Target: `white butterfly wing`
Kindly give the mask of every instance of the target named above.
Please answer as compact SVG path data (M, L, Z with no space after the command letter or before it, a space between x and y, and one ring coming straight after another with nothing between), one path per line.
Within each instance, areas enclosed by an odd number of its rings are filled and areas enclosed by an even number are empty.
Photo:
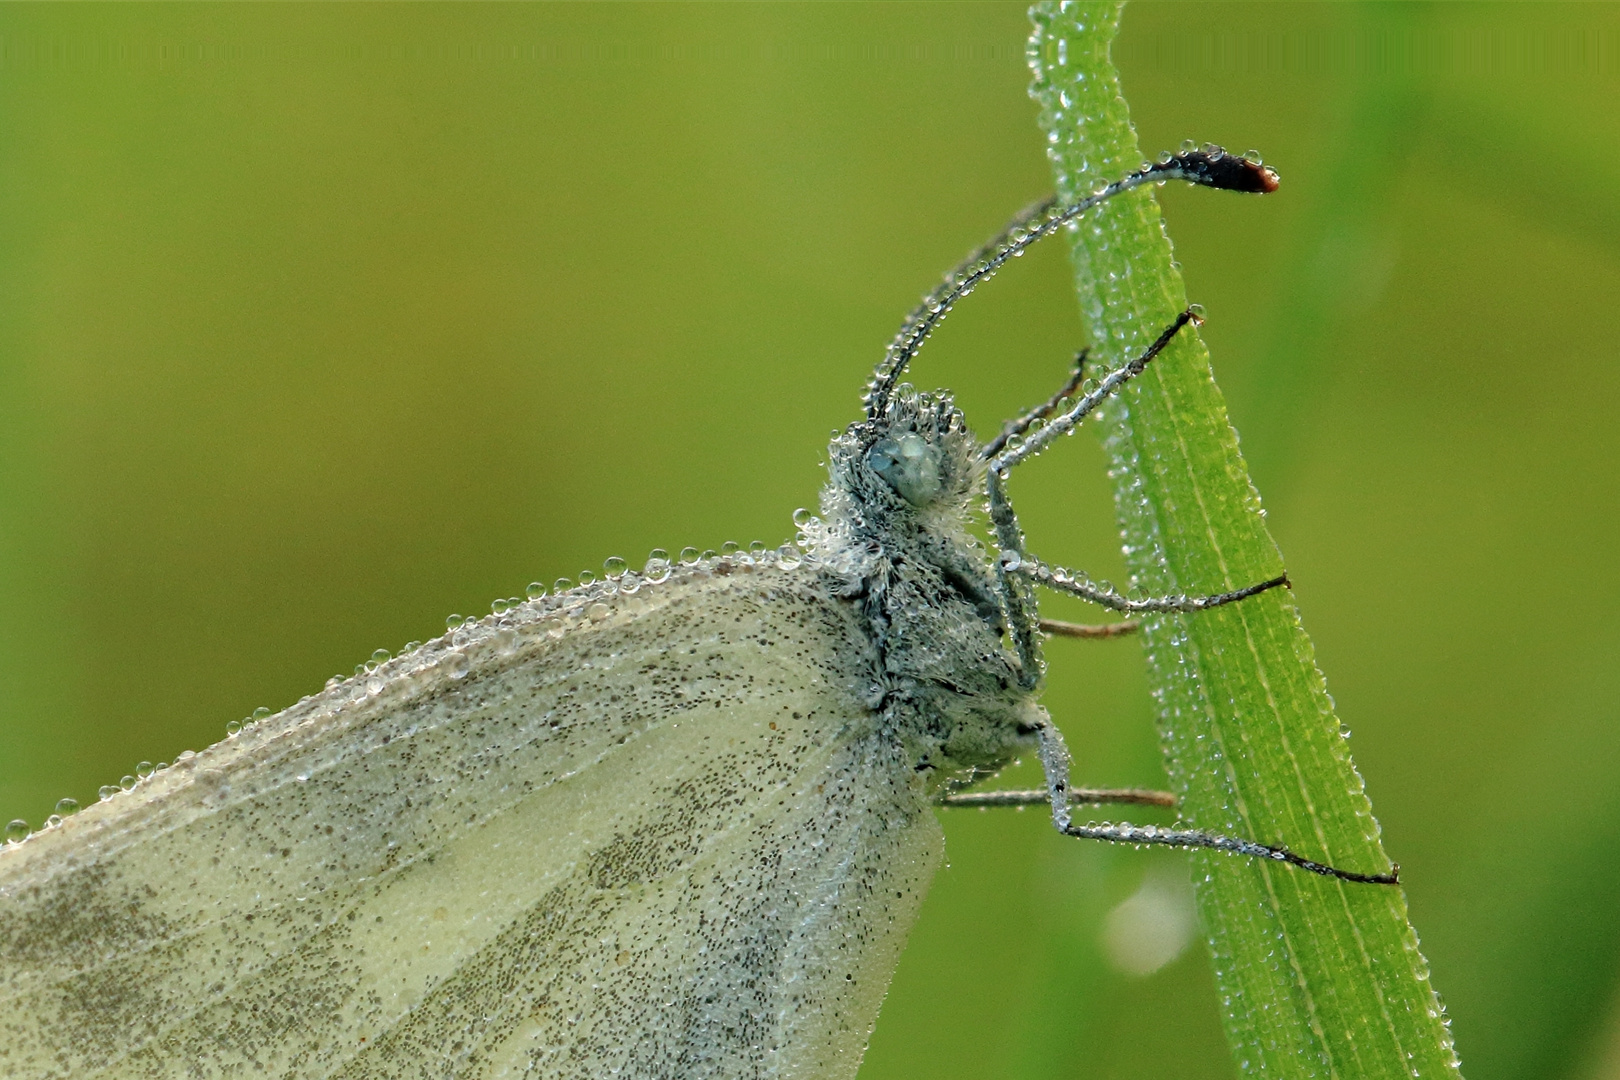
M878 661L852 605L829 595L811 568L719 561L626 597L605 585L524 607L337 686L0 855L0 1075L11 1077L852 1077L907 932L941 854L941 836L919 782L871 708Z

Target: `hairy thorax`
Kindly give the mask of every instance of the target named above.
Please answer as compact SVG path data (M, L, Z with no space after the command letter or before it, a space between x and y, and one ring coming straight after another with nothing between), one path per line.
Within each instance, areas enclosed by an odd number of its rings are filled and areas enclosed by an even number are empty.
M918 393L904 387L881 417L852 425L829 446L830 479L822 494L822 516L806 530L828 572L841 578L840 590L858 605L880 662L881 686L874 689L888 733L899 741L930 789L995 772L1027 745L1046 714L1034 700L1038 673L1025 673L1005 641L1005 623L987 550L970 529L983 476L975 440L948 394Z

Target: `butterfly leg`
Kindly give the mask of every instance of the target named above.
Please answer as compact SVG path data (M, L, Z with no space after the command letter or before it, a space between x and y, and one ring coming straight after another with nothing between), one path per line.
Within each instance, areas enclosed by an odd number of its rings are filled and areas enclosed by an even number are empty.
M1072 379L1044 405L1009 423L1001 436L981 449L981 460L988 461L987 481L990 515L1001 557L995 573L1006 619L1027 685L1033 687L1039 680L1042 665L1037 632L1043 627L1032 595L1012 576L1017 573L1117 610L1131 612L1198 610L1230 602L1286 582L1282 577L1245 591L1202 598L1171 597L1160 600L1129 600L1105 586L1098 587L1070 573L1054 573L1024 551L1023 537L1004 487L1004 474L1062 433L1072 430L1099 404L1149 365L1185 326L1200 320L1195 311L1187 309L1137 358L1106 376L1100 384L1027 441L1012 449L1005 448L1013 435L1022 434L1038 419L1051 415L1082 378L1084 352L1078 357ZM1056 632L1063 633L1069 624L1056 624ZM1085 636L1083 631L1074 631L1072 636Z
M1044 665L1039 640L1039 631L1078 637L1106 637L1132 632L1137 624L1125 623L1107 627L1089 627L1041 619L1028 583L1040 584L1123 613L1195 612L1229 604L1289 583L1286 574L1236 590L1205 596L1126 597L1105 583L1093 583L1083 574L1051 567L1024 550L1024 538L999 473L993 469L987 473L987 491L990 517L1000 555L993 570L1005 620L1020 662L1024 686L1036 686Z
M1042 632L1056 636L1087 639L1113 638L1132 634L1140 630L1140 622L1136 620L1126 620L1118 622L1101 624L1080 624L1057 620L1041 618L1038 625Z
M1062 387L1044 403L1005 423L1001 433L980 449L979 455L981 460L987 460L999 454L1013 438L1022 436L1036 421L1045 419L1053 414L1080 386L1084 378L1085 363L1090 349L1083 348L1077 352L1070 375Z
M1140 788L1093 788L1073 787L1069 789L1070 805L1110 805L1114 804L1141 805L1174 808L1177 804L1177 798L1169 792ZM1051 797L1045 789L1030 790L1000 790L980 792L959 792L941 796L938 800L939 805L950 807L988 807L1046 805Z
M1001 437L981 449L981 459L989 462L986 481L990 515L1000 555L995 571L1004 617L1021 667L1021 681L1028 689L1037 685L1044 667L1038 636L1043 627L1034 597L1019 576L1077 595L1107 607L1126 612L1192 611L1231 602L1286 582L1285 576L1244 590L1207 597L1174 597L1140 600L1127 599L1107 586L1099 586L1066 571L1053 571L1024 551L1024 539L1004 486L1005 473L1061 433L1071 430L1102 402L1148 365L1186 325L1200 319L1192 309L1184 310L1140 356L1106 376L1098 386L1030 439L1014 449L1004 449L1012 436L1024 432L1038 419L1051 414L1081 380L1085 353L1077 357L1076 369L1069 383L1044 405L1008 424ZM1055 622L1053 632L1082 636L1107 636L1128 630L1089 632Z
M1146 844L1179 848L1216 850L1231 854L1282 862L1317 874L1355 883L1380 884L1398 884L1399 866L1392 865L1387 873L1367 874L1344 870L1299 855L1284 847L1195 830L1134 825L1129 823L1075 824L1069 809L1073 801L1069 784L1069 754L1058 728L1048 720L1038 729L1039 751L1047 783L1047 793L1055 827L1067 836L1119 843Z
M1175 595L1143 598L1125 597L1107 583L1092 582L1082 573L1051 567L1029 553L1003 548L1001 559L1003 574L1017 576L1122 613L1197 612L1239 601L1274 588L1291 586L1288 577L1284 574L1250 586L1222 593L1200 596ZM1076 633L1071 636L1107 636L1100 634Z
M998 548L1004 555L994 565L995 584L1001 600L1004 619L1020 664L1020 682L1028 690L1037 686L1044 671L1044 666L1039 633L1039 612L1033 592L1028 583L1007 570L1005 553L1022 551L1023 535L1000 478L996 473L990 472L987 481L990 517Z
M1004 475L1012 468L1040 452L1056 438L1073 430L1102 403L1112 396L1131 379L1142 373L1153 360L1157 358L1183 328L1189 324L1200 324L1202 319L1196 308L1190 307L1180 313L1172 323L1138 356L1122 366L1108 373L1096 386L1035 434L1016 447L1007 450L1005 440L993 440L981 450L981 460L987 461L992 474ZM1029 424L1038 418L1032 415Z

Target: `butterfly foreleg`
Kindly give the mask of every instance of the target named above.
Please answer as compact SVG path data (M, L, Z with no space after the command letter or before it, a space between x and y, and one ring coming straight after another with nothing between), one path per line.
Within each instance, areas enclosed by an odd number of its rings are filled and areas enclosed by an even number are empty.
M1051 416L1080 386L1084 379L1085 363L1090 349L1082 348L1076 354L1070 375L1061 388L1044 403L1005 423L1000 434L979 449L980 460L987 460L999 454L1012 439L1022 436L1034 424Z
M1014 467L1040 452L1056 438L1071 431L1082 423L1099 405L1119 391L1127 382L1139 375L1158 357L1181 330L1190 323L1195 325L1201 323L1202 319L1196 308L1190 307L1180 313L1143 352L1122 366L1111 371L1091 390L1033 435L1010 449L994 440L981 451L981 460L989 461L990 472L1003 476ZM1029 424L1040 418L1032 416Z

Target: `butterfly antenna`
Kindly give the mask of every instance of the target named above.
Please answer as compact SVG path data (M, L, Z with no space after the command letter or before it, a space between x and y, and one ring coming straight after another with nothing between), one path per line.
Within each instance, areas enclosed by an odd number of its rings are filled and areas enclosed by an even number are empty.
M1105 185L1077 203L1065 205L1055 196L1026 209L998 236L970 256L908 316L874 373L862 400L868 421L883 414L893 391L913 356L957 301L994 274L1009 260L1102 202L1147 183L1179 178L1204 187L1264 194L1277 189L1278 174L1249 155L1235 156L1212 144L1201 149L1166 154L1121 179Z

